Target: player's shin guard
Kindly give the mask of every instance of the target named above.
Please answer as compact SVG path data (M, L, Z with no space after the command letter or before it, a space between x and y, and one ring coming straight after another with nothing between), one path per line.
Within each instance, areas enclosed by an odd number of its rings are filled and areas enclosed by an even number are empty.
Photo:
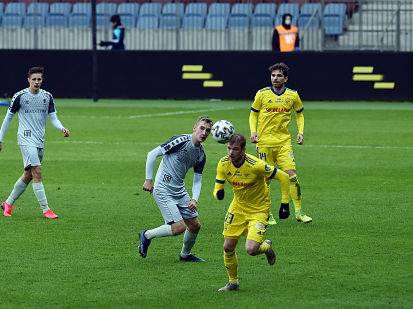
M258 250L258 253L256 254L262 254L267 252L270 248L271 247L270 244L264 241L265 242L262 242Z
M237 282L238 280L238 263L237 256L235 251L227 252L224 251L224 264L228 275L229 281L230 282Z
M295 210L296 213L301 211L301 192L300 185L298 181L297 175L293 175L295 176L290 177L290 184L289 186L291 199L292 199L294 204Z

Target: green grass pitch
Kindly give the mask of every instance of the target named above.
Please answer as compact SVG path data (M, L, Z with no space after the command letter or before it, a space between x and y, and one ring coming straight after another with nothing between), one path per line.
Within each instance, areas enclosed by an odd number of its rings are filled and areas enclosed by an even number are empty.
M0 217L0 308L123 308L169 308L196 309L210 308L350 309L413 308L413 107L412 103L346 102L305 102L305 145L294 147L303 196L303 209L314 219L313 223L305 225L289 218L268 229L267 237L273 240L278 256L276 267L268 267L264 256L254 257L246 256L243 238L238 247L241 288L239 293L220 294L216 291L227 282L222 256L222 223L231 198L228 193L224 201L214 201L212 194L217 160L226 154L226 147L208 139L204 145L207 157L199 208L202 229L193 251L209 262L193 265L177 262L183 237L157 239L153 241L146 259L139 257L136 247L137 234L142 229L161 225L162 218L151 196L142 190L147 152L174 134L191 132L194 120L198 115L207 114L214 119L229 119L238 131L248 136L248 119L250 102L166 101L117 101L57 100L59 118L72 132L72 136L65 140L49 122L43 169L45 187L50 206L62 217L54 222L43 219L31 188L17 201L15 211L12 218ZM0 157L0 199L5 200L22 170L21 154L16 144L17 117L15 117L6 137ZM279 197L277 183L272 184L274 213L278 213ZM1 121L7 108L0 108ZM254 147L248 143L248 152L254 153ZM188 177L189 189L193 178Z

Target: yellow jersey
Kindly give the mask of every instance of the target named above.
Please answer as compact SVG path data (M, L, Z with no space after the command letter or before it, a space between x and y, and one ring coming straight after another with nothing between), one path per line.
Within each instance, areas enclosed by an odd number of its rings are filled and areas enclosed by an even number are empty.
M257 92L253 103L251 107L251 113L258 113L258 121L257 128L250 128L252 132L257 132L258 136L258 147L273 147L287 142L291 143L291 135L288 129L288 127L292 117L292 112L301 113L304 109L303 104L297 92L286 87L282 94L276 94L273 89L273 87L266 87Z
M235 207L239 210L249 213L264 212L269 212L271 201L269 194L269 189L267 183L268 179L272 179L277 174L277 169L263 161L247 153L242 167L237 168L233 165L228 156L223 157L218 163L217 168L217 173L215 182L214 195L220 190L224 188L225 181L228 181L232 186L234 196L230 208Z

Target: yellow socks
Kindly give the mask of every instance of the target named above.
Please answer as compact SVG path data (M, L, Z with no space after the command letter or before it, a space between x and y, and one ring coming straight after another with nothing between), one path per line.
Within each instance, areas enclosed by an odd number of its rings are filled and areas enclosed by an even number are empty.
M237 273L238 269L238 263L237 256L235 251L229 252L225 252L224 250L224 264L228 275L229 281L230 282L238 282L238 277Z
M297 213L301 212L301 191L299 183L296 175L291 177L290 178L290 184L289 186L291 199L293 200L296 214Z
M261 254L267 252L270 248L271 247L270 244L264 241L265 242L262 242L259 248L258 253L259 254Z

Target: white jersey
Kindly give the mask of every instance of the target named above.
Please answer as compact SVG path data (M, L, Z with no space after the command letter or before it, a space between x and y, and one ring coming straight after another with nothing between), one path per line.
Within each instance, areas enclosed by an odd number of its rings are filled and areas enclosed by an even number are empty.
M164 189L176 195L180 195L185 194L184 180L188 170L193 167L195 173L202 174L206 161L206 156L202 147L202 145L196 146L192 143L192 134L182 134L184 135L174 136L168 141L161 145L163 157L157 172L155 182L155 188Z
M16 93L12 98L9 110L13 115L18 111L19 123L17 135L18 145L25 146L32 146L40 148L44 148L45 132L47 116L52 113L56 112L53 98L51 94L41 88L37 94L33 94L26 88Z

